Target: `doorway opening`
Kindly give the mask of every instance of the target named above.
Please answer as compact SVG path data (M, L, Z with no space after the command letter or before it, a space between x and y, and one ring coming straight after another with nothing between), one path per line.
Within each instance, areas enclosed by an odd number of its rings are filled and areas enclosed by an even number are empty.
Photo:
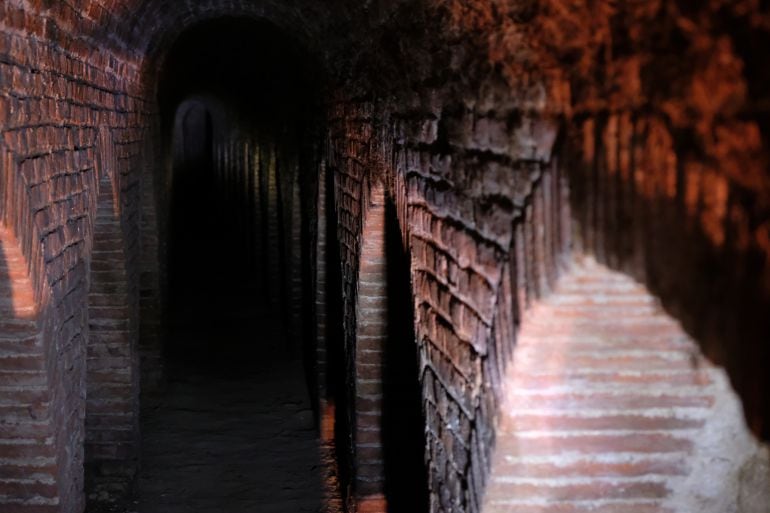
M307 165L313 159L315 92L309 85L313 75L294 42L269 23L247 19L225 18L202 23L182 34L170 50L160 73L158 95L166 165L157 189L161 224L162 253L166 287L164 365L168 385L159 395L143 403L143 467L138 484L139 509L143 513L187 511L206 512L317 511L320 503L318 438L303 358L307 343L303 323L310 304L307 233L313 172Z

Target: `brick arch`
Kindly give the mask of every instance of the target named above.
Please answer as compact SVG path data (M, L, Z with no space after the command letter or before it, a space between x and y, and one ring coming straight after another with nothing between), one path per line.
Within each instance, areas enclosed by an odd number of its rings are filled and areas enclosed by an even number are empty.
M13 155L0 146L0 266L0 390L0 459L2 463L2 480L0 484L0 511L31 511L37 507L54 511L59 502L58 471L50 404L51 400L41 322L41 303L31 276L29 263L15 232L25 221L19 213L24 213L27 197L17 174Z
M570 169L570 199L575 216L575 239L583 251L614 270L633 276L659 298L667 312L681 322L685 330L697 343L707 358L727 371L732 385L741 398L746 418L754 433L765 440L770 439L770 394L765 393L770 383L764 364L770 357L770 323L766 319L770 305L770 257L762 244L770 230L765 192L745 187L729 174L735 163L699 162L674 134L678 131L658 112L643 113L629 109L610 115L592 115L572 126L573 137L565 147L573 164Z
M0 144L0 462L0 511L16 512L56 511L65 500L66 471L60 463L60 446L56 429L56 398L51 386L50 369L52 365L50 346L52 326L46 307L50 304L50 291L45 281L41 244L35 243L39 233L30 214L30 199L25 180L19 172L16 156Z
M371 188L363 227L356 307L355 400L354 438L355 446L355 492L358 511L378 512L410 510L416 512L427 511L427 475L423 462L425 421L422 406L413 311L414 306L408 256L404 251L404 242L395 205L388 196L382 183L374 183Z
M235 17L242 16L268 20L283 30L307 37L312 33L309 22L318 20L309 14L302 16L283 2L224 2L218 0L190 3L180 7L177 3L161 0L148 0L135 7L134 16L143 20L156 20L151 31L139 31L129 35L127 39L139 47L157 51L169 45L181 32L194 25L216 17L229 16Z
M0 413L0 459L2 463L0 486L0 511L21 512L55 511L59 503L59 479L51 407L52 400L49 388L43 335L41 327L40 304L36 299L28 263L12 230L5 222L0 221Z
M146 57L143 61L143 76L152 81L176 39L187 30L205 22L223 18L245 18L268 23L287 36L292 43L305 49L316 48L311 43L318 34L320 27L318 22L329 17L328 9L320 4L304 7L302 13L283 2L248 2L237 3L212 0L181 6L177 3L160 0L147 0L136 4L124 3L119 6L120 10L127 13L123 16L111 17L109 22L113 33L121 33L125 44L140 51ZM130 18L142 20L132 27L145 26L151 29L129 33L123 21Z
M104 168L99 179L97 209L94 221L93 247L90 264L90 284L88 296L89 331L86 362L87 382L85 463L87 468L87 490L93 497L104 491L113 493L125 491L137 468L139 428L139 372L136 324L126 266L124 244L119 211L116 207L116 188ZM110 169L111 153L103 148L103 158Z

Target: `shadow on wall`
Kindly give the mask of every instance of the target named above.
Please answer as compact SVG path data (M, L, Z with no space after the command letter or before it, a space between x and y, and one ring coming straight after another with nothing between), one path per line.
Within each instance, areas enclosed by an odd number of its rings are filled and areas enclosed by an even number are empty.
M385 491L388 502L388 513L399 513L408 511L418 513L429 511L427 479L427 471L424 458L426 442L424 433L425 423L422 407L422 388L419 381L419 368L418 351L414 326L414 303L411 285L409 255L404 249L395 204L387 200L385 208L385 252L387 267L387 321L388 331L384 349L383 390L383 410L382 414Z
M768 234L769 210L762 203L760 195L728 180L719 170L687 156L677 144L666 124L662 120L624 115L585 120L580 128L583 138L572 147L584 164L577 167L572 180L572 195L584 249L611 267L630 274L647 285L699 343L704 353L712 362L726 368L733 386L741 397L747 420L753 432L766 440L770 438L770 378L765 368L770 358L770 272L767 248L763 246L763 234Z
M326 419L327 424L333 425L333 432L327 435L334 454L332 459L336 473L327 493L331 495L340 494L339 501L343 501L350 493L347 487L352 481L351 470L353 466L351 444L352 427L350 423L353 413L350 408L348 399L348 379L347 364L344 343L345 338L344 323L344 309L341 299L343 295L343 282L337 212L335 208L334 187L334 172L328 168L324 174L326 192L324 210L326 217L326 273L324 301L322 306L325 310L326 322L325 340L326 360L325 378L326 395L324 402L332 405L333 419Z

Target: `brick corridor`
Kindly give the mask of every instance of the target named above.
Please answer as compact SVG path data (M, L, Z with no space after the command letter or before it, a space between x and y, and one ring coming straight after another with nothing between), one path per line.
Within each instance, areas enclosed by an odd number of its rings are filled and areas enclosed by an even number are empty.
M717 375L677 324L660 309L655 299L634 281L590 261L574 267L559 283L555 292L534 306L525 317L513 359L507 374L501 419L484 508L485 513L658 513L684 510L670 506L677 482L685 481L693 465L699 437L712 415L718 391L715 382Z

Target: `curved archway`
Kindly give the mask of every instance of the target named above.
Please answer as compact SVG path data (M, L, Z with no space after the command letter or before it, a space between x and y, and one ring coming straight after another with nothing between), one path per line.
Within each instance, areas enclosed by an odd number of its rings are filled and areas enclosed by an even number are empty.
M770 498L768 486L770 454L754 440L743 421L739 397L730 389L725 372L707 361L694 341L685 334L680 324L661 310L660 304L642 285L587 258L577 259L557 282L552 294L536 299L524 316L513 359L504 377L500 417L483 511L487 513L515 510L545 513L570 509L577 511L766 511Z
M303 73L302 61L277 28L251 19L221 18L190 27L171 47L159 76L158 98L164 157L158 193L161 207L160 238L163 242L168 336L163 348L167 383L143 418L143 468L138 481L140 509L166 511L188 501L230 511L291 507L313 511L321 501L317 443L301 352L308 331L303 314L310 299L306 278L312 257L306 243L313 200L308 196L314 174L303 167L303 155L315 143L305 122L312 121L314 92ZM196 481L195 490L188 493L189 481ZM174 451L187 465L168 455Z
M208 24L224 18L249 20L258 23L266 23L277 28L281 32L291 36L297 45L316 51L311 43L318 30L315 22L323 18L325 6L317 5L305 5L303 9L299 10L281 2L269 4L263 3L226 3L219 0L207 0L190 4L169 6L165 0L160 1L150 0L137 6L128 4L121 5L123 16L141 20L138 24L150 25L150 20L162 19L163 23L156 25L152 30L130 34L124 34L125 39L148 55L144 62L143 76L152 77L155 71L163 67L169 56L169 51L180 37L202 25ZM113 20L117 22L122 18L118 16Z
M15 162L15 156L0 143L0 248L0 412L0 448L3 470L0 482L0 508L24 512L44 508L54 511L62 504L77 504L77 498L68 494L69 472L78 473L78 459L75 453L69 466L61 460L60 430L56 424L56 399L51 389L50 347L46 345L51 339L51 324L42 312L47 302L47 289L40 290L32 271L40 268L42 256L34 244L23 247L34 239L34 225L30 222L28 207L29 197ZM31 231L17 236L19 227L32 227ZM29 265L37 257L36 265Z
M43 507L55 509L60 501L59 470L50 407L52 399L49 392L46 359L40 323L40 306L36 300L27 262L12 231L4 222L0 221L0 451L3 469L0 484L0 509L18 511L36 511Z

